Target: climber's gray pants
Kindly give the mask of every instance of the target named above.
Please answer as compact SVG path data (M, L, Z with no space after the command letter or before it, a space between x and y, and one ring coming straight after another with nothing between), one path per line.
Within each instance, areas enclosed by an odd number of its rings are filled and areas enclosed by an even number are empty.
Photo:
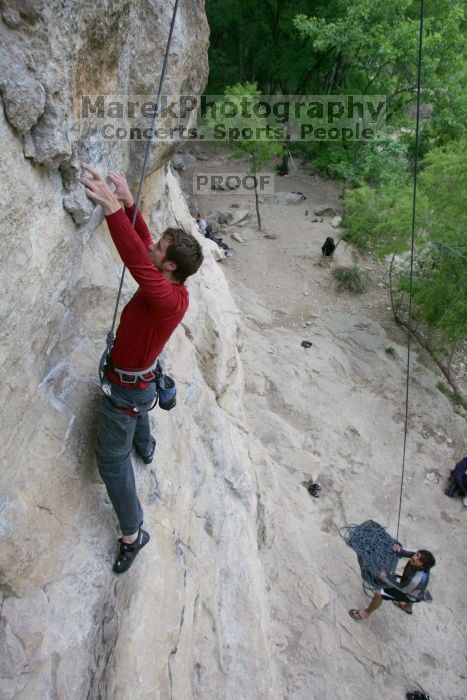
M143 519L143 511L137 494L131 458L131 451L133 443L140 455L149 455L153 446L151 441L148 411L153 405L157 391L155 381L148 388L140 390L131 389L112 383L107 379L104 383L110 385L111 394L109 398L103 393L99 409L99 419L96 452L96 459L100 475L105 485L119 521L122 535L131 535L137 531ZM119 407L130 409L137 407L140 412L133 417L121 411Z

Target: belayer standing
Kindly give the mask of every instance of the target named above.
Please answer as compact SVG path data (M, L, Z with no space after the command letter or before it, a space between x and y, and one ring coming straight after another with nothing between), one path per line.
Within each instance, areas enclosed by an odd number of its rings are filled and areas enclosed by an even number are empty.
M435 564L435 559L431 552L424 550L415 551L402 549L399 545L395 545L391 548L400 557L409 558L399 582L394 581L385 571L381 572L380 577L385 586L379 591L375 592L372 600L366 609L350 609L349 614L355 620L361 620L369 618L372 613L381 606L383 600L393 601L399 608L408 614L412 614L412 604L425 600L425 593L429 580L429 571Z
M106 371L106 381L100 406L96 456L98 469L118 518L122 534L119 540L119 551L113 569L117 574L128 570L138 552L151 538L143 528L143 511L137 494L131 458L132 445L147 465L153 460L156 443L150 432L148 413L156 398L155 371L158 357L188 308L189 295L184 283L187 278L197 272L203 260L202 248L192 235L179 228L168 228L155 245L152 241L151 234L140 210L137 214L134 229L130 223L134 212L134 201L122 171L110 171L107 178L116 185L115 193L94 168L89 165L82 166L90 175L81 178L87 196L103 208L111 236L123 262L140 287L123 309Z

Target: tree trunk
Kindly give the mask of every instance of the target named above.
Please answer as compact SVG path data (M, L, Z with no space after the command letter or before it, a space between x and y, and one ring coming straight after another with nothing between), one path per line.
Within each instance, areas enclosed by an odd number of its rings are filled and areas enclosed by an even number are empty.
M438 358L433 350L429 341L427 342L423 337L416 329L412 328L411 332L413 337L417 340L421 347L425 349L443 374L450 385L454 393L459 400L463 408L467 411L467 398L463 395L462 390L455 379L452 376L450 371L452 360L457 344L454 345L450 353L447 365ZM390 272L390 295L393 314L394 319L397 324L408 332L409 326L397 313L394 306L392 280L392 269L395 253L391 261Z
M454 393L458 398L465 411L467 411L467 399L463 394L461 389L457 382L451 375L451 366L454 353L459 343L454 343L449 355L447 364L443 363L436 355L431 343L431 335L426 341L423 337L416 329L412 328L412 335L418 342L429 354L435 363L443 373L452 388ZM408 333L409 328L408 324L398 315L394 305L392 274L394 260L396 254L394 253L391 260L389 271L389 287L391 304L393 316L396 324L404 328Z
M393 253L393 254L390 265L389 272L389 288L391 305L393 316L394 319L396 323L399 323L398 316L397 316L394 304L392 277L393 264L395 259L395 253Z
M257 181L256 174L254 174L254 184L255 200L257 219L258 227L258 231L262 231L262 227L260 214L259 205L259 201L257 189Z

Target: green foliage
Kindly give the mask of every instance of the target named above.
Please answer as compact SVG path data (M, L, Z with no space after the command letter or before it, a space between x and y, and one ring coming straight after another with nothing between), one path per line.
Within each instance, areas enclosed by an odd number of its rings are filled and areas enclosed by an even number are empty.
M279 156L282 152L283 146L281 140L271 141L267 136L264 130L266 120L256 117L251 112L249 116L243 116L241 108L242 97L246 96L259 97L260 93L255 83L241 83L225 88L225 98L221 98L218 102L219 107L226 102L236 107L237 116L224 120L228 129L238 129L240 133L239 138L228 143L233 147L235 156L245 153L252 157L251 170L253 174L260 171L261 167L267 163L273 156ZM220 121L209 115L204 124L204 128L215 134L216 125ZM241 135L253 133L253 137L249 138Z
M371 143L351 142L344 144L331 142L313 143L304 144L302 149L307 153L315 166L333 178L343 180L352 185L362 185L367 182L375 185L396 180L400 182L407 181L410 174L408 166L407 151L407 146L395 137L381 138Z
M310 4L308 0L264 0L260 3L249 0L207 0L206 7L211 28L210 79L208 90L211 94L222 94L226 84L255 83L262 94L378 94L388 96L387 122L392 131L387 139L374 144L325 142L302 144L315 165L332 177L340 178L354 185L383 183L397 177L405 178L412 161L414 138L414 106L416 94L420 0L394 0L384 3L373 0L317 0ZM422 158L431 148L464 138L467 104L465 56L466 48L463 0L426 0L423 45L422 99L423 113L420 154ZM403 127L410 131L397 142L391 136Z
M412 101L416 75L419 7L419 0L394 0L384 3L373 0L313 0L264 0L258 3L251 0L206 0L206 10L211 30L209 94L222 94L226 84L256 82L263 93L302 94L323 94L335 92L384 94L390 96L392 113L399 111L402 105ZM427 0L425 4L424 87L428 100L434 103L446 93L446 78L451 75L458 87L465 46L463 31L464 6L460 0L445 2ZM309 15L311 4L313 15Z
M390 117L401 111L405 105L412 101L416 79L416 70L418 55L419 0L393 0L384 4L373 0L354 0L350 3L330 3L337 5L330 19L316 14L310 17L302 14L295 18L294 23L301 35L311 38L314 52L324 54L329 52L338 58L327 84L328 93L337 89L360 94L368 93L388 95ZM463 5L459 2L440 3L433 1L425 3L423 80L424 94L434 104L446 91L446 76L454 76L463 69L463 53L465 49L465 38L463 32Z
M413 301L417 318L423 322L431 332L438 334L440 346L455 343L467 338L467 215L462 193L467 190L467 143L463 142L435 149L426 157L423 169L418 177L415 258L413 282ZM346 199L345 238L363 251L371 251L381 256L391 253L402 254L410 248L413 192L411 184L399 184L392 182L379 188L363 187L348 192ZM406 259L400 259L398 264L399 290L408 292L409 279Z
M412 203L410 185L402 186L393 182L379 188L373 188L367 185L347 192L345 203L347 213L344 223L346 231L343 238L354 245L363 252L371 252L383 257L393 252L401 254L407 249L410 240L412 211Z
M309 10L309 0L263 0L259 2L251 0L206 0L206 11L211 31L209 52L210 74L207 92L212 95L223 94L226 85L248 82L258 84L263 94L299 94L310 90L310 82L315 74L312 57L312 45L308 39L300 36L293 23L294 16ZM315 2L318 12L326 12L327 1L319 0Z
M337 267L331 272L336 281L338 290L345 290L354 293L362 293L365 291L366 287L361 270L357 265L355 265L348 267Z

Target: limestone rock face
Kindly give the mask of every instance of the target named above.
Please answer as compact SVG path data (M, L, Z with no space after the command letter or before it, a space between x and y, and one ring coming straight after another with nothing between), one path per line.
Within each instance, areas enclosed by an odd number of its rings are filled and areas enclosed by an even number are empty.
M0 89L8 122L23 135L25 157L49 169L61 168L61 173L76 158L109 168L130 168L131 180L140 172L146 141L106 140L102 132L103 119L96 107L98 95L110 95L128 100L135 96L145 97L149 101L157 91L173 8L172 4L160 2L129 2L125 0L105 0L101 3L85 0L78 5L71 0L30 2L26 0L5 0L0 27ZM171 47L171 55L163 91L163 95L199 94L206 85L208 30L203 4L190 1L180 4ZM152 144L149 162L149 173L167 160L175 146L169 143ZM64 187L74 190L79 178L79 167L72 177L63 177ZM71 212L76 222L83 224L88 215L75 215L76 200ZM88 118L83 119L83 106L88 95L91 105ZM149 126L151 119L135 119L135 126Z
M137 572L133 580L117 582L111 572L116 533L112 514L95 467L93 449L98 388L95 369L112 316L121 266L113 250L99 208L91 207L77 187L80 160L89 160L104 172L112 166L128 170L134 179L141 166L142 149L127 142L107 143L95 133L79 131L75 110L82 95L103 92L153 94L158 81L171 17L172 5L160 2L25 2L1 3L0 42L0 87L4 108L0 115L1 162L0 175L3 206L0 215L2 370L6 379L1 384L3 451L0 490L1 574L0 695L5 698L97 698L109 652L119 631L119 612L136 590ZM251 479L238 453L231 448L235 438L225 416L231 413L233 425L242 425L241 391L243 374L238 360L239 316L220 271L207 250L205 268L192 288L191 310L168 351L167 364L180 383L180 426L173 425L173 416L161 417L168 442L158 456L168 467L167 475L143 472L141 489L148 514L164 498L172 499L170 481L178 493L177 459L185 460L181 480L202 487L204 459L212 455L209 469L237 505L237 526L248 530L246 514L252 506ZM208 30L203 3L181 2L174 33L165 91L175 93L201 92L206 82ZM150 154L146 213L150 215L157 200L160 205L152 221L155 235L167 224L194 225L181 194L163 165L174 147L160 144ZM191 439L202 443L207 432L210 440L201 454L190 450L184 432L197 421L184 412L184 404L200 411L206 400L209 405ZM224 525L222 512L208 516L208 498L193 522L218 536ZM155 601L145 601L139 612L149 621L159 615ZM172 613L166 605L169 627L161 636L170 658ZM170 548L176 575L180 550L176 534ZM179 343L186 350L185 365L176 358ZM135 288L130 278L123 289L126 300ZM175 591L176 614L183 588ZM213 420L219 428L212 433L205 427ZM150 571L152 584L163 581ZM216 608L199 597L199 605ZM226 594L225 615L231 614ZM163 585L173 582L169 574Z

